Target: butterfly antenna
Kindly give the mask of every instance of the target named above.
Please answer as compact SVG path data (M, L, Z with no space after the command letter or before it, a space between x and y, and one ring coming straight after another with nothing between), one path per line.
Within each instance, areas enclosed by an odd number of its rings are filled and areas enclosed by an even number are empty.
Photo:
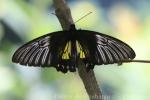
M121 62L126 63L133 62L144 63L150 63L150 60L125 60Z
M91 14L93 12L90 12L88 13L76 21L74 22L76 23L81 20L85 17Z

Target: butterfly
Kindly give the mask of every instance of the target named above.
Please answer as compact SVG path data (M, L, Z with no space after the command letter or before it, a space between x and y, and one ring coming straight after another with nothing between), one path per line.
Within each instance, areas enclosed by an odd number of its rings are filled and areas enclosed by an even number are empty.
M93 31L87 30L78 30L76 29L74 24L71 24L69 30L59 31L51 33L45 35L35 39L25 44L18 49L14 54L12 58L13 63L18 63L22 65L29 66L51 67L55 67L57 71L62 71L60 72L66 73L67 71L74 72L77 70L78 66L78 60L82 60L83 64L84 63L87 70L93 69L95 65L100 65L105 64L103 65L118 63L122 62L125 60L130 60L134 59L136 55L134 51L129 45L125 43L120 40L108 35L101 33Z

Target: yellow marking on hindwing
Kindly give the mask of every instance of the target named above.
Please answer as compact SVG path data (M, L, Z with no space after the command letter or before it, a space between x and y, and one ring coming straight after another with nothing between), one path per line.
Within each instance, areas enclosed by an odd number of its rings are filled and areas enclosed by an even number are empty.
M71 41L70 41L68 42L67 42L62 55L62 59L70 59L71 53ZM79 54L80 59L81 58L85 58L85 54L83 50L82 51L82 46L81 45L77 40L76 42L77 54Z
M83 50L82 51L82 47L81 44L77 41L76 41L77 53L78 53L80 58L85 58L85 54Z
M69 59L69 58L71 54L71 41L69 41L66 45L62 55L62 59Z

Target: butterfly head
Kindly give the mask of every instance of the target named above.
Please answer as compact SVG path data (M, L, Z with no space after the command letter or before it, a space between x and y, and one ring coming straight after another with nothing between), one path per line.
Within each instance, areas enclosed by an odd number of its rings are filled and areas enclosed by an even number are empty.
M76 30L75 24L71 24L70 26L70 30L74 30L72 31Z

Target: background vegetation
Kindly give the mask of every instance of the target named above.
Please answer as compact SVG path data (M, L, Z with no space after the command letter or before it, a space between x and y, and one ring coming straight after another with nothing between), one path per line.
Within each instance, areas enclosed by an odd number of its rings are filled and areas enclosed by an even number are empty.
M57 71L53 68L43 68L27 67L12 63L11 58L15 50L20 46L28 41L33 39L44 34L60 30L62 30L60 25L55 15L50 13L54 13L54 9L52 0L0 0L0 100L87 100L88 97L85 91L82 83L77 73L71 73L63 74ZM84 15L91 11L93 12L92 14L80 21L75 24L78 29L86 29L96 31L110 35L120 39L124 41L129 44L135 50L136 54L136 59L150 59L150 12L149 14L150 6L150 0L67 0L72 12L73 19L76 21ZM106 100L150 100L150 64L128 63L121 66L117 66L117 64L104 66L95 66L94 70L95 72L98 83L101 85L103 94Z

